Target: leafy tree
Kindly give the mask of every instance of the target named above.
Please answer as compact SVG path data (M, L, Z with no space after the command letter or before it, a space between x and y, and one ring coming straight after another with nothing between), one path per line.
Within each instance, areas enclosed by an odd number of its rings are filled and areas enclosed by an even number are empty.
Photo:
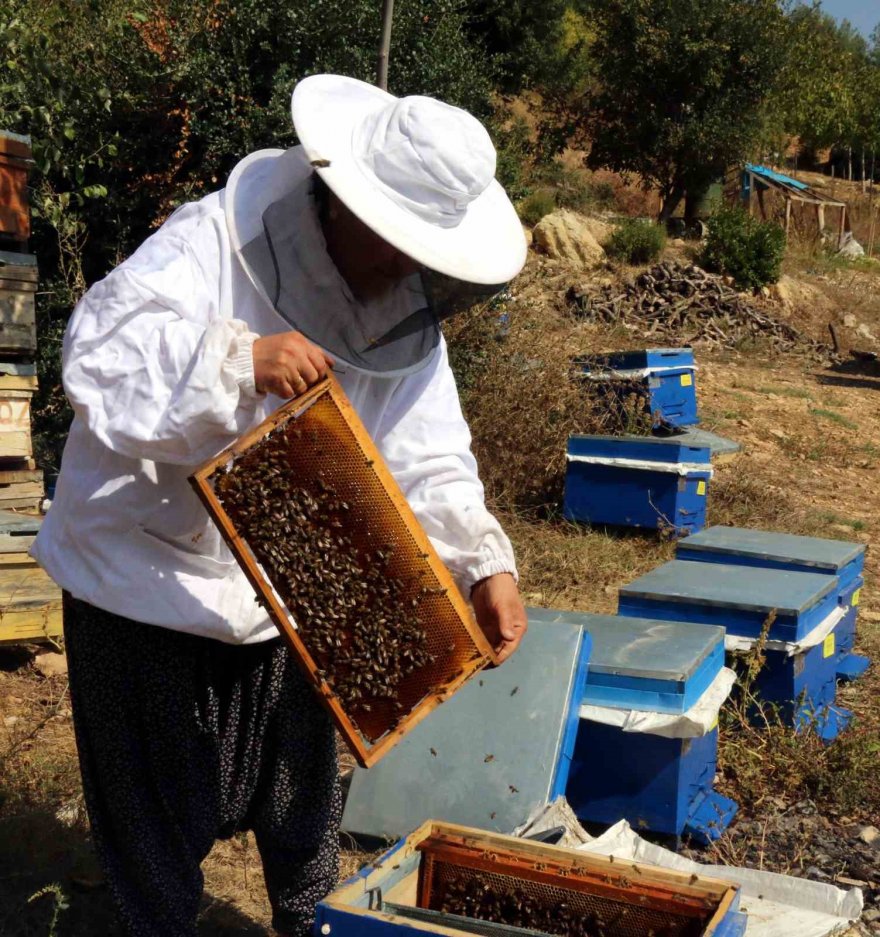
M639 175L646 186L658 186L663 198L662 220L669 217L686 194L693 201L730 165L750 156L762 132L765 106L776 87L785 52L781 38L784 19L778 0L587 0L588 14L596 33L591 52L600 86L583 100L584 119L593 141L589 164Z
M32 178L34 219L33 250L38 254L42 278L38 306L43 382L35 409L37 433L47 428L55 453L43 449L44 462L57 464L59 429L65 418L58 372L58 340L68 313L84 288L125 256L180 203L222 186L234 163L254 149L295 143L289 112L290 92L298 79L317 72L333 72L374 81L382 5L376 0L23 0L5 0L0 6L0 128L31 135L37 164ZM390 72L391 92L431 94L488 115L494 63L467 28L467 5L461 0L397 0Z
M542 91L569 88L576 82L583 65L581 54L590 30L567 0L547 0L539 4L523 0L476 0L469 4L469 30L479 38L498 64L498 88L504 93L515 93L527 87L540 87Z

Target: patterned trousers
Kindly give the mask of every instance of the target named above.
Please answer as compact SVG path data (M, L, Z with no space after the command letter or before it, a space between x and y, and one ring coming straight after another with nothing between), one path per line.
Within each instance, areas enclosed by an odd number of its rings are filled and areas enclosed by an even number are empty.
M216 840L252 828L259 848L276 930L299 937L309 934L316 905L337 882L341 802L333 726L279 639L241 647L121 618L65 595L65 631L74 724L86 804L95 846L124 927L132 937L194 937L203 881L200 865Z

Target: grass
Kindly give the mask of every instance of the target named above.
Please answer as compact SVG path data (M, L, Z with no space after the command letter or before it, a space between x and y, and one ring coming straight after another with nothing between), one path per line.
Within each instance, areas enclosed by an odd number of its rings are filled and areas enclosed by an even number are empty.
M755 392L767 395L772 394L791 398L813 400L813 393L805 388L783 387L758 387Z
M842 415L834 411L818 408L811 408L810 413L814 416L829 420L848 429L854 430L858 429L858 425Z
M812 513L817 522L823 525L835 525L841 527L848 527L857 532L865 530L866 526L864 520L849 518L832 511L820 511Z

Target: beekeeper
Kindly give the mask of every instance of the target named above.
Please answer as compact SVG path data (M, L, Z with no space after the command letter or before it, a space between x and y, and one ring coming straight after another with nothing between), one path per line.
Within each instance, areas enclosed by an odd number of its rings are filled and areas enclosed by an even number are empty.
M336 882L340 798L333 727L186 479L197 466L333 368L440 556L474 604L478 621L504 658L514 651L527 627L510 542L486 506L439 323L444 311L431 301L426 271L474 284L504 284L521 269L527 251L518 217L495 177L495 151L483 126L466 112L427 97L396 97L353 79L321 74L301 81L293 93L292 112L301 147L254 152L235 167L224 190L179 208L132 256L86 293L71 317L63 352L64 386L75 413L53 504L32 550L36 559L66 591L65 628L74 723L94 843L125 928L133 935L194 936L203 880L200 865L216 839L250 827L256 833L276 930L299 937L308 933L316 904Z

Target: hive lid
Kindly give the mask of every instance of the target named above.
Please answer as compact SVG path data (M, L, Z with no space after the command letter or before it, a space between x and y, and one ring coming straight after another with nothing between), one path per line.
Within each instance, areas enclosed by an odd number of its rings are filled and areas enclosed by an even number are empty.
M516 654L500 667L480 674L418 726L378 763L367 770L355 768L342 822L343 829L356 834L380 837L394 837L406 834L429 816L445 821L481 827L488 830L511 831L528 817L533 808L550 800L564 788L586 674L590 641L580 625L529 630Z
M682 682L691 678L703 662L724 642L724 631L722 627L692 623L530 608L528 614L530 624L559 623L580 624L590 633L592 640L589 674L610 674L645 679Z
M858 543L732 527L715 526L689 537L677 546L680 554L717 554L754 558L762 558L772 562L795 563L835 573L866 552L864 545Z
M672 560L620 589L621 598L642 598L680 604L725 607L768 614L774 610L783 615L800 615L836 589L836 578L824 574L679 560Z
M568 449L568 456L579 456L633 459L659 462L705 464L708 469L711 458L711 449L707 446L695 446L689 445L674 437L616 436L594 435L573 435L569 438Z
M685 348L653 348L624 352L611 352L579 357L576 361L584 366L585 370L629 370L636 369L673 368L694 369L694 354L692 348Z

